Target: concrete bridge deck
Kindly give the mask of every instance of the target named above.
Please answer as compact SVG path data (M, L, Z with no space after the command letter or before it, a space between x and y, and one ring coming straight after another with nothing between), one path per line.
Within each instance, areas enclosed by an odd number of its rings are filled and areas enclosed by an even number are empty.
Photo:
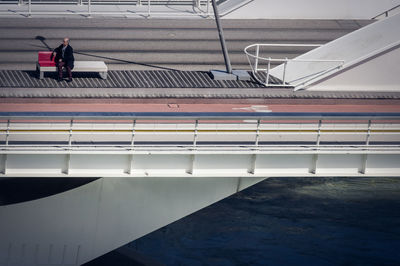
M106 18L22 18L0 18L0 70L34 70L37 59L37 52L52 49L59 45L64 37L70 37L76 60L87 61L105 61L110 70L162 70L166 68L178 70L195 70L208 71L212 69L224 69L224 62L214 19L150 19ZM233 69L250 69L243 49L248 45L256 43L302 43L323 44L340 37L374 21L371 20L237 20L224 19L222 23ZM306 52L307 48L302 47L292 48L278 48L274 47L268 51L272 57L285 57L292 58Z

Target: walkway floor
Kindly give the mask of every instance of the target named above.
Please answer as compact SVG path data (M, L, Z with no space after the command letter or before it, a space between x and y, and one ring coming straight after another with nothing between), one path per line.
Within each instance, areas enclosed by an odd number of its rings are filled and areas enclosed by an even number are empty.
M294 92L292 88L265 87L254 80L248 81L216 81L211 79L208 72L198 71L169 71L165 70L127 71L109 71L109 76L107 80L100 79L97 73L74 73L74 80L70 83L65 81L57 82L55 73L46 73L44 80L39 80L36 71L0 70L0 97L13 98L109 98L185 98L208 99L212 98L221 99L275 98L306 99L400 99L400 93L396 92L330 92L300 91Z

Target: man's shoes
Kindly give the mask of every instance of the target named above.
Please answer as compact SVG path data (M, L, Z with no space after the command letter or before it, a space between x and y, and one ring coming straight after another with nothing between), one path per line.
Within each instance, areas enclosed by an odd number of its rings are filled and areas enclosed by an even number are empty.
M72 78L69 78L67 81L68 83L72 82Z

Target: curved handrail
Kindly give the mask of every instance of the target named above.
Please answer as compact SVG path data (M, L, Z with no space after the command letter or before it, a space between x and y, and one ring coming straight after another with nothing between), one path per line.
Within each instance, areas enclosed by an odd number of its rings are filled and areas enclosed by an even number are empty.
M344 60L331 59L287 59L289 58L281 59L277 59L269 57L267 58L259 55L260 51L260 47L320 47L322 44L260 44L256 43L245 47L244 51L246 55L252 71L254 77L257 81L266 86L293 87L293 85L286 83L285 77L286 69L288 62L313 62L317 63L330 62L339 63L339 65L321 72L316 73L305 77L304 78L308 77L307 81L325 73L341 67L344 63ZM284 68L282 80L282 84L269 84L270 70L271 67L270 62L280 62L284 63ZM259 79L256 74L259 71L266 71L266 78L264 82ZM263 60L267 62L267 69L258 69L259 60ZM256 48L255 54L250 53L248 50L252 48ZM254 67L249 58L255 58Z

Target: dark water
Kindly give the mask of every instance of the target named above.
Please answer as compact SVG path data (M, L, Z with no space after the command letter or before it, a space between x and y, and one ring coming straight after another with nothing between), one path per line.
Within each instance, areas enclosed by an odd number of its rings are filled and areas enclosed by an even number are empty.
M87 265L245 265L400 265L400 178L271 178L224 200L141 238L120 249L95 260ZM131 252L131 259L121 253Z

